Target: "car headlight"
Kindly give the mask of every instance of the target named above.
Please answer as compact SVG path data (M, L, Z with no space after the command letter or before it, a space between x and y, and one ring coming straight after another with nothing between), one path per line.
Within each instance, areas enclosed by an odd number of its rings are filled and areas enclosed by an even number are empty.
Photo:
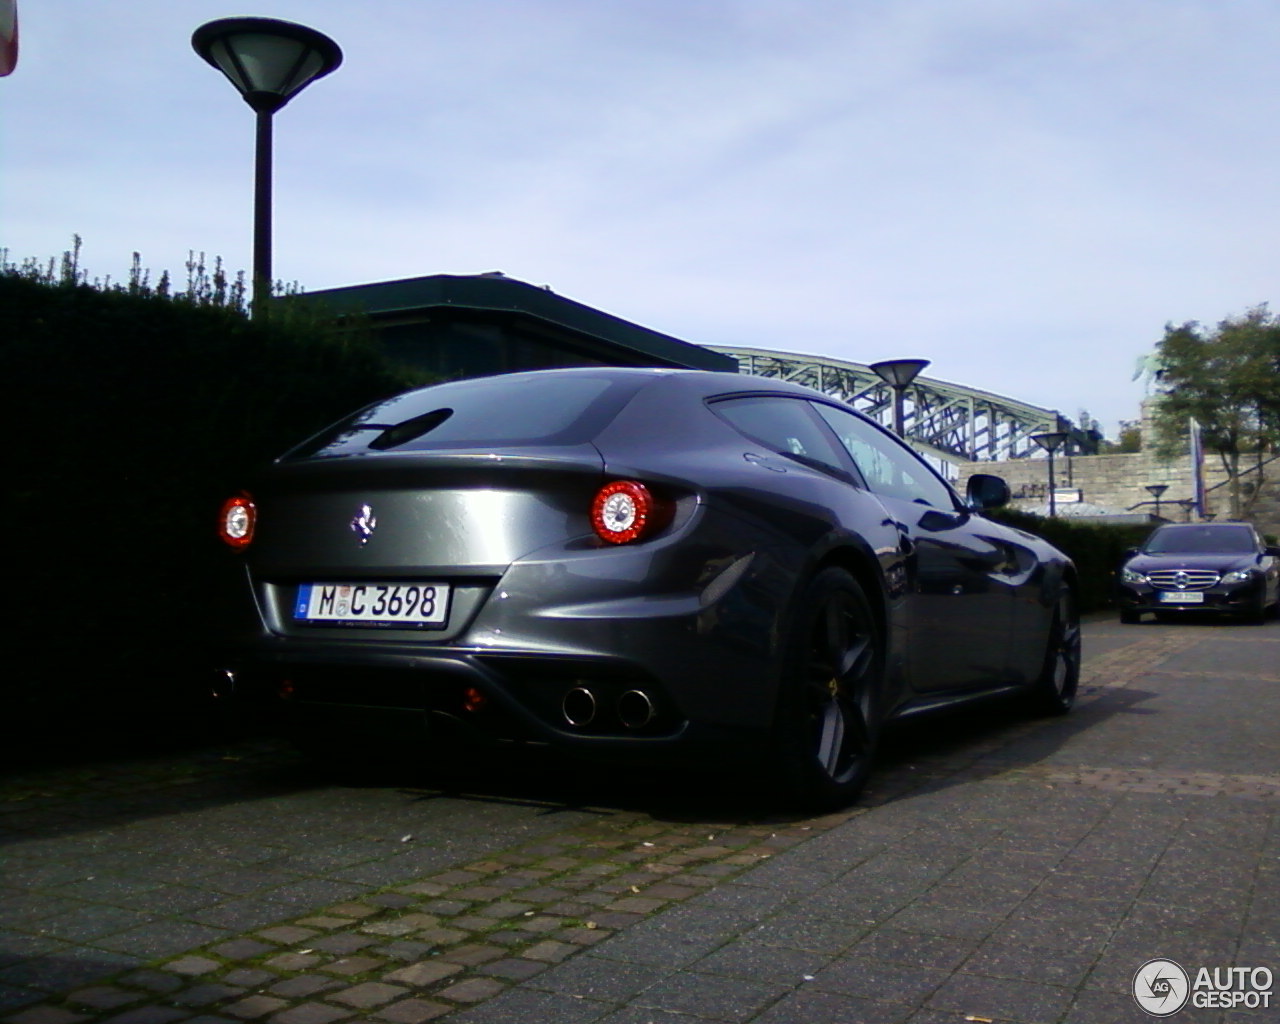
M1120 574L1122 582L1136 584L1146 584L1149 582L1146 576L1127 567L1122 569Z
M1252 570L1246 569L1227 572L1221 578L1222 583L1230 584L1247 582L1251 580L1253 575Z

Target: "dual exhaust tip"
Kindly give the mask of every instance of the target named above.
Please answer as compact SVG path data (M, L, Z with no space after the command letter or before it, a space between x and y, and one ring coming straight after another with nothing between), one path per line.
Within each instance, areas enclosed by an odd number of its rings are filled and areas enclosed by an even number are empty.
M632 689L624 692L617 699L614 709L617 718L626 729L638 730L650 724L656 716L656 709L650 697L644 691ZM600 710L599 700L588 687L578 686L567 691L563 697L561 709L564 720L571 726L581 728L589 726L596 718Z

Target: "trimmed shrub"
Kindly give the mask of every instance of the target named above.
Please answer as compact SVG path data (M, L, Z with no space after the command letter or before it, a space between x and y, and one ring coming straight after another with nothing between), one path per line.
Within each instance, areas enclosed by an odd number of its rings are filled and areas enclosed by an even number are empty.
M244 316L241 290L194 264L188 291L170 296L166 277L153 288L137 270L127 286L88 285L67 254L60 269L0 263L0 304L6 318L0 360L9 430L3 525L10 540L12 658L4 686L10 736L29 724L36 735L79 723L103 735L200 706L209 651L226 631L242 585L234 556L217 541L213 523L222 500L242 487L254 468L352 409L415 384L388 366L368 332L327 324L305 310L284 310L264 323Z

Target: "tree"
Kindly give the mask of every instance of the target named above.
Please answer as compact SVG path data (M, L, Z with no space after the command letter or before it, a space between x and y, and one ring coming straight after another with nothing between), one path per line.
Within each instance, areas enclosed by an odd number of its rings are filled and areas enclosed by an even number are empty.
M1247 514L1261 489L1270 454L1280 448L1280 320L1264 303L1241 315L1226 318L1210 330L1193 321L1177 326L1169 324L1158 346L1160 397L1154 412L1158 452L1167 456L1186 451L1191 419L1200 425L1204 450L1218 455L1229 478L1232 517Z
M1104 440L1101 446L1102 454L1128 454L1140 452L1142 448L1142 440L1140 422L1135 421L1120 421L1118 435L1115 441Z

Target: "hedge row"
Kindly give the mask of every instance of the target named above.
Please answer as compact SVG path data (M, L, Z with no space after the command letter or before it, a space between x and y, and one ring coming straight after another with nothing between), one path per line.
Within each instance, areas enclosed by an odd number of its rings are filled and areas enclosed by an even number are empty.
M215 514L223 498L239 489L254 467L361 404L401 390L411 382L388 367L373 341L358 331L337 332L300 312L252 322L234 305L136 287L91 287L72 274L56 275L0 266L0 304L6 321L0 356L8 428L3 528L9 540L12 657L4 686L5 708L21 722L93 725L102 735L165 709L196 706L206 682L190 675L222 628L234 568L214 533Z

